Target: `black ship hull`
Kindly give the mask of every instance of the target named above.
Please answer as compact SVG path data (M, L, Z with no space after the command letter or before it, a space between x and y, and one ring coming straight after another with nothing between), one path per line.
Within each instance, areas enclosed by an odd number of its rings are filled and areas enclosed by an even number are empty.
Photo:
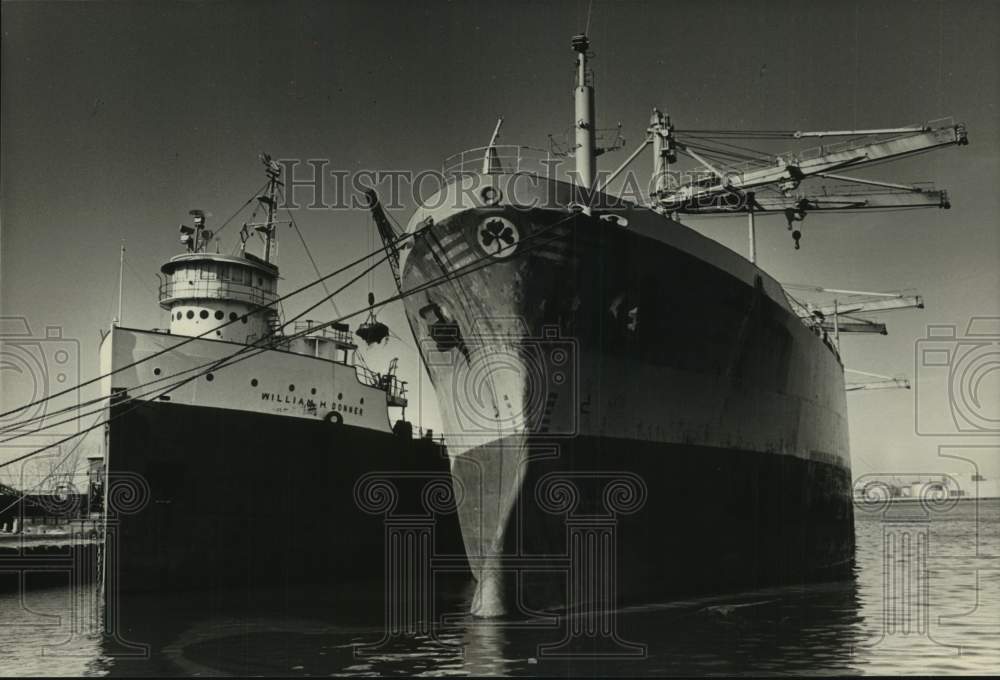
M398 512L434 521L433 544L437 555L464 556L452 499L445 498L429 512L425 501L428 488L448 490L448 459L440 444L331 422L178 404L126 401L112 407L108 439L108 514L106 572L108 602L128 601L130 593L205 590L251 599L261 592L310 584L327 585L383 578L387 560L386 523ZM391 506L375 506L358 485L366 479L381 480L381 490L393 498Z
M790 307L778 282L737 254L652 211L613 201L587 212L566 209L575 195L570 185L542 179L517 183L524 205L482 203L475 191L451 184L448 196L411 220L411 229L423 227L404 263L404 288L413 289L446 276L446 281L406 298L408 318L421 344L445 423L466 545L478 583L475 612L486 616L599 600L599 606L661 598L841 578L850 574L854 538L843 370L835 348L821 329L805 324ZM484 183L514 190L499 177L483 177ZM607 569L591 569L593 561L606 560Z
M487 612L501 602L506 613L658 601L688 596L746 591L779 585L794 585L844 579L851 574L854 539L849 473L836 465L752 451L583 436L558 443L502 441L470 449L455 460L452 474L467 496L460 510L470 562L478 569L480 588L473 610ZM600 573L585 570L588 559L607 560L610 567ZM585 540L608 543L587 548L578 544Z

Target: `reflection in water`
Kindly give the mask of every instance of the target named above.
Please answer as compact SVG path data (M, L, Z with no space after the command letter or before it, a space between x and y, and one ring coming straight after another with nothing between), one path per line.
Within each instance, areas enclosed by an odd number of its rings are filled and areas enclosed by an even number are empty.
M996 638L1000 599L1000 573L994 567L1000 548L1000 501L961 503L944 514L892 516L858 512L856 572L852 581L623 608L617 612L620 638L646 644L645 658L550 658L543 648L566 638L569 623L565 618L484 620L467 617L468 583L439 588L435 624L422 634L383 638L381 585L332 592L262 593L252 602L232 602L214 593L183 597L132 599L122 629L123 638L150 644L150 658L125 658L122 646L94 634L95 611L82 605L89 595L66 588L29 589L22 600L16 595L0 594L0 672L15 674L99 675L228 674L324 675L654 675L767 673L878 674L988 672L1000 664Z
M0 675L82 675L105 674L112 661L103 654L100 637L94 634L96 614L93 597L78 597L70 588L53 588L31 589L30 579L23 597L18 593L0 593Z

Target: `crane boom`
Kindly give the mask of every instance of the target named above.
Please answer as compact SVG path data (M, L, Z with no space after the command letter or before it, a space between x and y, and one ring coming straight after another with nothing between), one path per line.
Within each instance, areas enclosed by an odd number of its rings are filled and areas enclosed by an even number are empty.
M368 202L368 206L374 220L388 258L388 262L398 290L402 290L399 262L399 248L397 244L398 237L380 202L377 194L373 189L369 189L365 191Z
M845 384L845 391L873 390L894 389L911 389L910 382L906 379L899 378L889 379L890 380L859 383L849 383Z
M719 171L711 172L711 176L685 184L675 189L659 192L655 198L661 207L670 210L686 210L703 203L711 205L718 196L779 183L783 189L793 189L805 178L847 168L857 168L879 161L897 158L947 145L963 145L968 143L965 127L959 124L935 128L925 128L912 132L903 132L889 138L878 140L853 140L820 148L816 151L775 157L775 166L750 166L741 171L730 169L723 178L718 176ZM684 151L684 147L679 144L678 148Z
M859 319L851 321L838 321L837 325L830 321L823 321L819 326L824 330L831 333L871 333L883 335L888 335L885 323L869 321Z
M816 316L825 317L862 312L879 311L910 308L924 308L922 296L900 296L892 298L853 302L840 302L834 305L818 307L809 307L805 310L799 312L800 317Z
M949 209L950 203L947 192L943 190L919 190L913 191L856 192L807 193L802 192L786 196L778 194L766 196L754 196L754 211L758 213L795 211L799 213L818 211L840 211L864 209L934 207ZM741 201L731 201L730 195L714 197L714 201L707 203L701 202L681 208L679 212L691 214L726 213L735 214L745 212L745 208Z
M845 368L845 372L864 376L877 379L873 380L860 382L849 382L845 384L845 391L871 390L894 389L912 389L908 379L901 377L896 377L852 369Z

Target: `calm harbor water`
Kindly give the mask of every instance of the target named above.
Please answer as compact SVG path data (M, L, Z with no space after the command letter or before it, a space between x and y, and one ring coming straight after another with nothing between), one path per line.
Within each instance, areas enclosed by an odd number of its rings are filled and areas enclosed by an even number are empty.
M472 619L460 613L467 607L468 584L458 585L441 596L437 611L456 614L422 634L383 638L384 613L364 604L372 599L363 587L336 593L306 593L296 601L248 603L237 617L208 604L205 595L149 599L136 641L149 643L149 655L92 633L92 586L30 589L23 595L0 594L0 675L220 675L233 674L324 675L560 675L571 676L745 674L985 674L1000 668L1000 500L964 501L927 508L915 502L857 512L857 565L853 581L622 608L613 618L617 639L600 648L611 657L591 658L579 655L597 648L569 635L574 622L566 618L500 621Z

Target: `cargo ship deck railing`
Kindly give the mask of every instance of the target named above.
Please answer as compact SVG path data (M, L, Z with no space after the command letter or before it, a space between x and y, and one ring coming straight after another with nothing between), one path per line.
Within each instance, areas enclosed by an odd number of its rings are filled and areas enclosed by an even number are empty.
M447 157L442 164L442 173L447 178L464 175L493 174L512 174L524 172L542 175L554 174L553 169L564 160L563 156L554 153L549 150L529 146L511 145L494 145L467 149Z
M292 327L292 331L294 336L302 335L308 337L320 337L332 340L342 345L355 345L352 335L347 324L322 324L313 320L295 321Z
M361 365L355 365L359 379L362 383L386 392L389 406L405 407L408 403L407 394L407 382L399 380L396 375L379 373Z
M839 359L840 355L839 349L831 338L830 333L824 328L821 320L812 314L808 307L789 293L788 291L782 288L787 301L791 307L799 317L800 322L812 331L816 336L821 338L825 345L833 351Z
M236 300L262 306L270 305L278 298L275 292L265 290L261 287L215 279L200 280L179 283L171 280L161 281L158 292L160 306L164 306L176 298Z

